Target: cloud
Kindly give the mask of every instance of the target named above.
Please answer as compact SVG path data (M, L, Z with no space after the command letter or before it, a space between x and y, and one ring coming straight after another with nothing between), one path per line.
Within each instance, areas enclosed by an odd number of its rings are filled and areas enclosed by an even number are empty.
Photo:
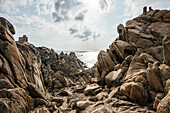
M79 12L78 13L75 18L75 20L83 21L86 13L87 13L88 10L84 10Z
M54 35L57 34L67 34L62 32L66 30L59 25L57 26L53 23L51 23L47 21L43 18L38 16L28 16L24 15L24 16L11 15L0 13L0 15L4 17L12 23L16 29L17 32L16 33L17 37L19 35L27 34L25 35L30 35L35 37L36 36L40 37L44 36L45 37L49 37L49 35L54 34Z
M55 3L55 10L52 14L53 18L55 22L68 21L72 16L72 11L71 11L73 7L74 7L81 4L78 0L57 0Z
M108 5L108 4L106 0L99 0L99 5L102 10L107 9Z
M88 37L92 35L92 31L88 30L90 29L85 28L83 32L82 30L82 33L76 34L75 37L80 38L84 40L88 40Z
M33 0L0 0L0 10L10 14L15 14L19 12L20 12L19 7L24 6L26 7L31 5L34 4L35 1Z
M101 36L101 34L97 33L99 34L95 33L97 34L93 34L93 38L95 39Z
M72 26L69 30L71 35L72 34L75 38L79 38L83 40L84 41L86 41L90 39L95 39L101 36L100 35L100 34L96 32L97 31L89 27L85 26L81 27L82 26L74 26L76 25Z
M110 0L98 0L99 6L101 9L102 10L108 10L110 8L111 2Z
M49 14L53 13L51 12L54 11L54 1L52 0L41 0L37 1L37 11L39 15L45 14L43 15Z
M74 34L78 32L78 29L74 27L73 27L69 29L70 33L70 34Z

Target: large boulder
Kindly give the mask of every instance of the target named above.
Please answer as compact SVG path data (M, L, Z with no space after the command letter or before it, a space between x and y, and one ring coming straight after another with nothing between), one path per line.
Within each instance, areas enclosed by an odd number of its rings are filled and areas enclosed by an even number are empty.
M170 89L170 80L169 78L166 82L166 85L165 90L167 94Z
M141 104L142 104L146 103L147 99L147 92L142 85L138 84L134 82L129 82L131 83L125 83L122 85L121 85L120 89L120 93L127 96L128 97L132 100L137 102Z
M127 68L123 68L119 69L120 70L110 72L107 76L106 74L105 81L108 86L114 86L112 85L117 86L120 84L120 80L124 75L127 70Z
M146 84L147 86L146 77L146 72L147 66L149 62L154 63L156 60L151 56L146 53L141 53L143 52L139 50L138 53L137 51L131 62L127 72L124 78L124 81L129 82L133 81L138 82L139 82L145 86Z
M157 92L163 92L164 91L163 82L159 68L159 66L149 63L148 65L147 72L147 80L151 88L152 88Z
M92 105L92 102L88 101L79 101L76 103L77 107L78 108L82 110L86 109L88 106Z
M98 61L96 66L97 68L96 72L96 76L98 79L98 80L101 84L105 84L105 77L110 71L114 70L115 63L114 63L110 57L107 52L103 51L100 51L99 55L98 56Z
M57 80L61 83L63 87L65 87L69 86L69 83L66 77L65 78L65 74L61 71L57 71L52 77L53 77L53 81Z
M117 31L119 34L119 35L118 39L124 41L128 42L128 40L126 36L127 31L125 27L121 24L120 23L117 27Z
M109 51L111 51L113 55L114 52L116 56L118 62L121 63L126 57L130 55L134 55L136 52L136 47L132 44L125 41L119 40L117 40L113 42L109 47Z
M84 94L87 95L95 95L102 91L101 87L99 85L95 84L90 84L92 85L88 85L84 90Z
M164 38L162 43L163 47L164 63L170 66L170 56L169 58L170 54L170 36L165 36L165 38Z
M169 113L170 109L169 101L170 95L170 89L168 93L161 101L160 101L157 107L157 113Z
M41 91L45 93L45 89L44 85L43 78L41 70L41 65L42 65L40 57L38 57L39 52L38 52L34 46L34 45L31 44L27 42L21 43L22 42L17 42L17 46L22 56L23 57L21 57L24 63L23 68L24 66L25 71L25 75L27 79L27 83L28 82L32 83L36 85L36 87L39 87Z
M169 77L170 73L170 66L169 66L165 64L161 64L159 67L160 71L161 74L164 79L166 80L170 79L170 75Z
M0 58L3 64L1 67L2 69L2 73L6 74L8 75L7 79L8 78L12 85L17 86L17 85L21 87L28 87L27 82L30 82L34 84L38 87L44 92L45 92L44 89L43 79L40 70L41 70L40 67L41 63L34 55L36 51L33 50L35 49L30 49L32 46L29 45L31 44L25 43L25 45L21 44L16 44L15 40L14 42L13 34L15 33L14 28L8 21L1 17L0 19L1 23L0 27L1 29L0 40L0 52L1 50ZM28 47L29 46L31 47Z
M7 29L14 35L16 32L14 26L8 21L4 18L2 17L0 17L1 25L5 27Z

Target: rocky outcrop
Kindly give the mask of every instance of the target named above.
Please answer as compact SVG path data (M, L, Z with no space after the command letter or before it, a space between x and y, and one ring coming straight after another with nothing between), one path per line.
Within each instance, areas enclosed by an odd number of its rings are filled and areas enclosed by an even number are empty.
M57 54L53 49L49 49L45 47L36 47L28 42L28 38L25 34L23 37L19 37L19 41L15 42L13 36L15 34L15 30L11 23L5 19L1 17L0 20L0 93L1 91L0 98L0 103L1 107L0 108L1 112L5 113L18 112L47 112L55 110L63 104L56 103L51 100L52 95L69 96L71 92L64 90L58 90L59 88L63 88L78 85L83 85L82 92L85 88L85 84L90 82L91 76L94 76L94 69L84 70L85 66L84 63L77 58L74 52L72 52L68 55L63 53ZM38 109L35 107L43 107L41 106L45 106L45 107ZM76 88L78 92L78 90L80 89Z
M99 52L98 59L96 76L102 83L99 84L106 85L111 90L110 94L112 98L116 97L122 100L129 100L138 104L142 104L147 107L154 109L158 112L162 113L165 112L169 112L168 100L169 96L169 70L169 56L170 50L169 52L170 46L169 47L170 37L170 14L169 10L154 10L150 7L148 12L146 7L143 8L143 14L137 17L132 20L127 21L125 28L121 23L117 28L117 32L119 33L119 37L110 45L106 52L105 51ZM102 55L101 53L106 54Z
M0 46L0 80L1 85L2 85L0 89L1 95L0 97L2 106L1 111L3 110L4 113L7 113L15 111L22 112L27 112L34 107L33 101L31 97L29 95L28 84L29 82L35 85L35 87L39 88L40 92L44 94L45 96L45 89L42 77L38 63L39 64L35 58L31 53L28 48L23 48L22 47L23 51L18 49L17 45L14 40L13 35L15 34L15 30L11 23L5 19L1 17L0 18Z
M122 63L122 59L123 60L129 55L134 55L136 51L136 49L134 45L127 42L120 40L118 40L114 42L110 45L108 50L106 51L108 52L100 51L100 52L98 56L97 69L96 75L98 79L98 83L99 82L102 84L106 83L105 82L105 76L111 71L113 71L116 64Z
M72 52L68 55L63 53L63 52L59 54L57 54L52 48L51 50L45 47L38 47L37 50L39 51L39 55L43 64L42 67L45 70L42 70L43 74L44 77L48 77L48 75L53 75L55 72L60 71L61 71L67 74L72 73L80 72L80 71L84 70L85 66L85 64L77 58L74 52ZM49 73L48 71L49 69Z

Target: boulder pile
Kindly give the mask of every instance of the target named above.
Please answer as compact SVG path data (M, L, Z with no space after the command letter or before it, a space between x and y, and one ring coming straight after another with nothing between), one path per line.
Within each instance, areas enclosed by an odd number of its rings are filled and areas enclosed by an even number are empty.
M152 10L146 11L146 7L144 7L144 13L137 17L132 20L127 21L125 28L121 23L117 28L118 34L119 32L119 37L111 44L106 52L102 50L98 56L97 71L96 75L98 83L102 83L103 86L106 85L110 88L114 87L114 88L119 88L118 93L116 97L122 99L123 95L123 100L127 100L136 103L140 105L146 106L160 113L167 113L170 111L169 104L169 89L167 88L168 82L170 79L170 61L169 57L170 51L170 10Z

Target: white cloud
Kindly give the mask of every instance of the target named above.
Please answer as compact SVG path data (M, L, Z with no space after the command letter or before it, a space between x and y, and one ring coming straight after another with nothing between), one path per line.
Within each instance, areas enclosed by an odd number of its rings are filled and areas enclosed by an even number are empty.
M83 40L84 41L86 41L90 39L95 39L99 37L100 37L100 33L97 32L96 29L92 28L94 27L86 26L77 26L75 25L73 26L69 29L70 33L70 34L74 35L75 38L79 38Z
M39 0L37 3L37 11L39 15L43 15L41 14L47 15L45 14L50 14L54 11L55 11L54 5L54 1L52 0Z
M99 7L103 10L109 10L112 2L110 1L112 0L98 0L99 4Z
M85 17L85 13L86 14L88 10L84 10L79 12L78 12L75 17L75 20L83 21Z
M80 5L80 2L76 0L58 0L56 1L55 2L55 11L53 13L53 17L55 21L55 22L68 21L71 17L72 19L72 8L78 5Z
M19 12L20 12L19 7L22 6L26 7L33 4L34 2L34 0L0 0L0 10L10 14L15 14Z
M25 35L38 36L37 38L40 37L45 37L50 38L48 37L52 35L56 36L56 34L60 35L65 34L65 35L69 34L66 29L65 26L64 26L60 24L61 25L55 25L52 21L51 23L47 21L43 18L38 16L30 16L30 17L25 15L21 16L13 16L6 14L0 13L0 15L4 17L12 23L16 29L16 34L17 36L25 34Z

